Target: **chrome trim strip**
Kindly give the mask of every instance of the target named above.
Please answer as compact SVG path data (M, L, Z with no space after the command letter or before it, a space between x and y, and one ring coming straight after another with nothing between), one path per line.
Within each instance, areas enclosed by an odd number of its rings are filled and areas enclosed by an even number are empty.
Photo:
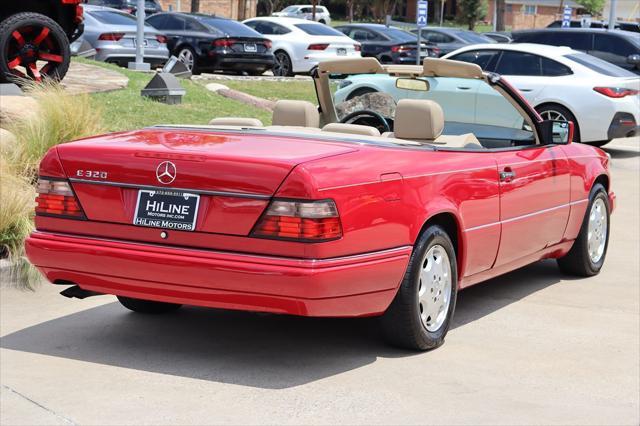
M541 210L531 213L511 218L501 221L485 224L465 229L463 232L468 232L499 225L516 221L552 211L563 208L587 202L590 200L588 199L584 199Z
M268 200L273 198L269 195L254 194L220 191L201 190L186 188L180 188L169 186L164 187L145 185L141 185L108 181L98 181L74 178L68 179L73 183L79 183L101 185L128 188L150 190L165 191L169 190L187 192L202 195L222 196L240 198L244 198L264 200Z

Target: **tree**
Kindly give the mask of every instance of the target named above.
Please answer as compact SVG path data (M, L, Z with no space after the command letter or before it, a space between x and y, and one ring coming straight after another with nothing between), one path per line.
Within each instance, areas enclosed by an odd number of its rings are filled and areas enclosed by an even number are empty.
M605 0L577 0L577 2L586 10L588 14L593 15L600 15L604 7Z
M374 0L370 6L372 13L373 17L379 22L384 22L386 15L392 15L398 4L398 0Z
M505 31L505 8L506 10L505 4L505 0L495 0L493 6L497 8L496 13L496 21L495 25L497 31Z
M486 0L460 0L459 4L461 12L460 18L463 23L467 24L469 30L474 30L476 22L482 18L486 16L487 11L487 7Z

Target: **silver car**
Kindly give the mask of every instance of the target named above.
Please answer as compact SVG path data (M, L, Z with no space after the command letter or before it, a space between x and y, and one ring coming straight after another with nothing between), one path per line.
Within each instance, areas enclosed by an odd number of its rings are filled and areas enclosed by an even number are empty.
M287 7L281 11L272 13L272 17L291 17L310 20L313 20L313 6L309 5L293 5ZM331 24L331 18L328 9L324 6L317 5L315 19L318 22L329 25Z
M81 38L90 44L96 51L95 60L113 63L125 66L130 62L135 60L136 48L136 17L112 8L84 4L84 32ZM151 26L145 25L144 62L150 63L152 68L161 66L169 59L169 51L167 47L167 38L160 32Z

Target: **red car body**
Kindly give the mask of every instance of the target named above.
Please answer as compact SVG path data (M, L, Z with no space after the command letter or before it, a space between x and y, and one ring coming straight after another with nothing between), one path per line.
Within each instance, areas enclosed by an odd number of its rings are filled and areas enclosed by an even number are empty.
M84 217L79 218L37 214L35 231L26 241L27 256L53 284L76 284L86 290L149 300L223 308L314 316L369 316L383 313L395 297L417 238L427 224L438 223L449 232L457 251L459 289L545 258L560 257L569 251L583 223L591 189L596 182L604 184L613 206L607 155L599 149L579 144L520 147L512 150L459 151L429 150L361 144L320 133L298 135L199 129L148 128L144 130L100 136L52 148L42 162L39 176L69 181ZM255 235L255 228L272 200L334 200L339 215L340 237L320 242L282 240ZM133 226L138 189L152 189L182 189L200 195L195 232ZM168 161L175 166L174 181L165 186L157 176L160 164ZM515 172L515 178L505 177L504 172Z

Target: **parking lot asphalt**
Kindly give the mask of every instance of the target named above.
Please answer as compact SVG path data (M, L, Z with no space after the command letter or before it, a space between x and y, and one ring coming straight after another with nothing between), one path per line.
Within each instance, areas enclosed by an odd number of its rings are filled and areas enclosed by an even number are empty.
M58 295L60 289L44 283L34 293L4 286L0 290L0 424L255 424L259 423L280 424L640 424L640 196L640 138L615 141L606 147L613 157L613 185L618 197L607 260L601 275L587 279L570 279L560 274L554 261L541 262L460 292L454 324L443 347L427 353L406 352L386 346L378 335L375 319L315 319L221 311L189 307L170 315L154 317L130 314L109 295L74 301Z

